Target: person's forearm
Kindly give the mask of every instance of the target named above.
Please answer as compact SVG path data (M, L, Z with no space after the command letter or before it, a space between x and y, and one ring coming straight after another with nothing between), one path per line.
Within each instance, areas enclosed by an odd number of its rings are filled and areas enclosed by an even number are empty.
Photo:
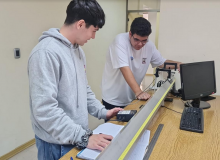
M126 81L132 90L135 94L136 96L142 92L142 89L141 91L140 87L136 81L134 77L132 72L131 71L129 67L124 67L120 68L120 69Z
M89 85L87 85L87 106L89 114L99 119L106 119L107 110L105 108L100 102L101 101L97 100L94 94Z
M180 66L181 62L171 60L167 60L163 63L177 63L177 67L179 70L179 64ZM166 69L175 69L175 66L173 65L166 65ZM164 68L164 64L160 66L158 67L160 68Z

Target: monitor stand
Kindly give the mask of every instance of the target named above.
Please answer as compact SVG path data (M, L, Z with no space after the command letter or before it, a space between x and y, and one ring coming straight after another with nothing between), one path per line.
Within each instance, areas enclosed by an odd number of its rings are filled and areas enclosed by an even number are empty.
M185 105L187 107L194 107L198 108L207 109L211 107L212 106L208 103L204 101L201 101L199 97L198 99L193 99L193 101L191 102L186 102Z
M204 96L206 97L202 97L201 100L203 101L207 101L211 100L216 99L216 97L210 96Z

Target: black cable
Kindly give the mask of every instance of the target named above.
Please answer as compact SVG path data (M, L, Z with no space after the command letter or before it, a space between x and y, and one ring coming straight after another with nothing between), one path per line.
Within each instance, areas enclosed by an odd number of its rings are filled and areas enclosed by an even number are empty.
M169 108L165 106L162 106L168 109L177 113L182 114L182 113Z
M185 105L190 105L188 106L193 107L191 103L192 102L187 101L185 102L181 99L180 99L183 103Z
M124 116L122 119L110 120L107 121L114 121L125 122L123 121L125 118Z
M157 86L157 87L161 87L161 85L165 83L168 79L167 78L164 82L163 80L158 81Z
M156 79L157 78L155 78L150 85L147 86L141 93L136 96L136 98L132 100L132 101L136 99L138 96L146 91Z
M136 100L139 95L143 93L146 92L146 94L148 90L147 90L156 79L157 78L155 78L150 85L147 86L144 90L145 91L142 91L138 96L134 97L136 98L132 100L129 105L133 105L139 102L140 100L139 98L138 101L132 104L131 102L134 100Z
M110 121L114 121L123 122L125 121L119 120L115 119L117 120L107 120Z
M141 99L138 99L138 101L131 103L128 105L133 105L139 103L140 100L141 102ZM149 89L145 91L147 93L148 90L149 92ZM131 102L134 100L135 100L137 99L133 99ZM142 93L143 93L143 92L142 91Z
M160 80L159 82L158 80L157 87L162 87L160 86L166 82L167 81Z
M184 104L186 103L180 98L180 99L183 103Z

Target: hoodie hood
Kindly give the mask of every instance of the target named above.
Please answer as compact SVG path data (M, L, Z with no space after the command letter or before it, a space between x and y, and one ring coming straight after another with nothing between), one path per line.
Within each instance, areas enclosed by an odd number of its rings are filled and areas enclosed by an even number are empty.
M77 44L73 45L69 40L60 33L60 29L58 28L52 28L47 31L44 31L42 35L39 39L39 42L46 38L51 37L55 38L60 41L65 45L70 48L71 48L72 44L73 46L73 48L78 48L79 46Z

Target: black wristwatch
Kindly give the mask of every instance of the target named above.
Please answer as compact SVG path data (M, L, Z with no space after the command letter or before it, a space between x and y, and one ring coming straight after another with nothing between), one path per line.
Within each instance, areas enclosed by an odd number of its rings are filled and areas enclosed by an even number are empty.
M87 129L85 134L81 137L81 141L77 142L76 143L76 147L81 150L82 149L86 148L88 144L89 137L93 134L92 130L88 129Z

